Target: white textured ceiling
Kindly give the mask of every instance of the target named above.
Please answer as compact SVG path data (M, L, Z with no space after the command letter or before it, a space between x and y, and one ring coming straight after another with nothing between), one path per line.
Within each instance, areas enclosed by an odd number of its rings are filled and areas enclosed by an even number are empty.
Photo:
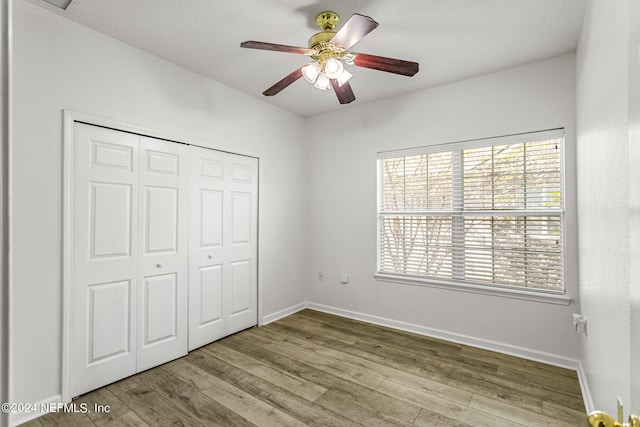
M481 74L575 51L586 0L257 0L73 0L67 11L59 12L63 16L186 68L297 114L307 117L435 86ZM350 105L340 105L332 91L321 92L301 79L273 97L264 97L261 92L309 60L306 56L292 54L239 48L241 41L253 40L306 47L308 38L320 29L315 26L315 15L324 10L335 10L344 22L355 12L373 17L381 25L352 49L356 51L414 61L420 63L420 71L412 78L356 67L349 68L354 75L351 84L357 99ZM29 0L52 10L43 0Z

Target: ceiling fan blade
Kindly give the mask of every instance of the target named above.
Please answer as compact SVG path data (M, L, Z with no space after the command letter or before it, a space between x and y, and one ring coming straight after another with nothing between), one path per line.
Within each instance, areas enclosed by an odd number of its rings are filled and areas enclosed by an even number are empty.
M347 21L338 31L333 37L330 42L337 46L348 49L354 45L374 29L378 27L378 23L371 18L360 14L354 14Z
M263 92L263 95L268 96L272 96L277 94L284 89L302 77L302 67L300 67L269 88Z
M331 83L336 94L340 104L348 104L356 99L352 89L350 86L349 82L345 82L340 86L338 82L335 79L331 79Z
M270 43L255 41L246 41L240 44L241 48L246 48L266 50L283 52L301 54L308 54L309 50L308 48L299 47Z
M352 52L355 56L353 62L356 66L378 70L407 76L414 76L419 70L419 63L414 62L366 54Z

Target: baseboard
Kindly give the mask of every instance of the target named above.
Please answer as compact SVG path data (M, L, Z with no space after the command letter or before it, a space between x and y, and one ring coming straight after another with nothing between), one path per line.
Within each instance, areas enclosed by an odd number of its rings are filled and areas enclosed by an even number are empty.
M275 321L293 314L308 307L308 302L304 302L299 304L294 305L281 310L274 313L263 316L261 325L266 325Z
M445 331L373 315L310 302L303 302L262 317L262 325L268 324L307 308L335 315L378 325L471 346L527 359L569 369L575 370L577 373L587 414L595 410L591 394L588 386L587 377L581 362L578 360L530 349ZM40 410L54 404L62 403L61 395L56 395L36 403L33 407L39 409L38 411L19 413L13 413L9 415L9 426L16 426L30 421L48 412Z
M273 322L307 308L339 316L374 324L426 336L445 340L474 347L497 352L576 371L581 389L587 414L595 410L585 371L580 360L565 357L522 347L450 332L373 315L310 302L304 302L284 309L272 314L263 317L263 325Z
M40 401L32 405L26 410L22 412L9 413L9 427L17 426L37 418L50 412L45 409L51 408L62 402L61 395L56 395Z
M579 381L583 397L586 413L588 414L596 410L590 390L588 384L586 372L585 372L582 364L579 360L577 371Z
M450 332L386 318L314 303L306 303L308 308L336 315L379 325L457 343L514 356L530 360L577 371L579 364L578 360L522 347Z

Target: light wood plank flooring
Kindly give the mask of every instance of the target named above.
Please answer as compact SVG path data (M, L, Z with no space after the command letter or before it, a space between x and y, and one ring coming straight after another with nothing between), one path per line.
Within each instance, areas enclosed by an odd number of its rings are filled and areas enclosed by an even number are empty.
M123 380L79 397L73 402L88 404L88 414L51 413L25 424L31 426L155 426L173 425L194 426L303 426L529 426L586 426L586 414L576 373L569 370L309 310L305 310L263 327L250 329L201 348L182 358ZM109 405L110 413L93 413L94 404Z

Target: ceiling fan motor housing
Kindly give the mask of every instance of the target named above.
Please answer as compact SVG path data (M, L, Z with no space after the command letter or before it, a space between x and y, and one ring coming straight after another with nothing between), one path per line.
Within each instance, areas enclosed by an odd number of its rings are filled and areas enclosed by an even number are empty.
M325 11L318 14L316 18L316 24L324 31L333 31L339 22L340 19L338 14L332 11Z
M325 11L318 14L316 18L316 23L322 31L313 35L308 42L308 46L310 49L321 50L321 45L326 44L332 39L335 34L334 30L339 21L339 17L337 13L330 11Z
M312 35L308 42L309 49L322 50L322 46L328 44L335 34L335 32L331 31L323 31Z
M334 45L330 42L336 33L334 30L340 19L338 14L332 11L325 11L318 14L316 18L316 24L323 30L315 34L308 40L308 48L314 51L311 55L312 58L324 65L325 61L330 58L341 59L346 52L346 50Z

